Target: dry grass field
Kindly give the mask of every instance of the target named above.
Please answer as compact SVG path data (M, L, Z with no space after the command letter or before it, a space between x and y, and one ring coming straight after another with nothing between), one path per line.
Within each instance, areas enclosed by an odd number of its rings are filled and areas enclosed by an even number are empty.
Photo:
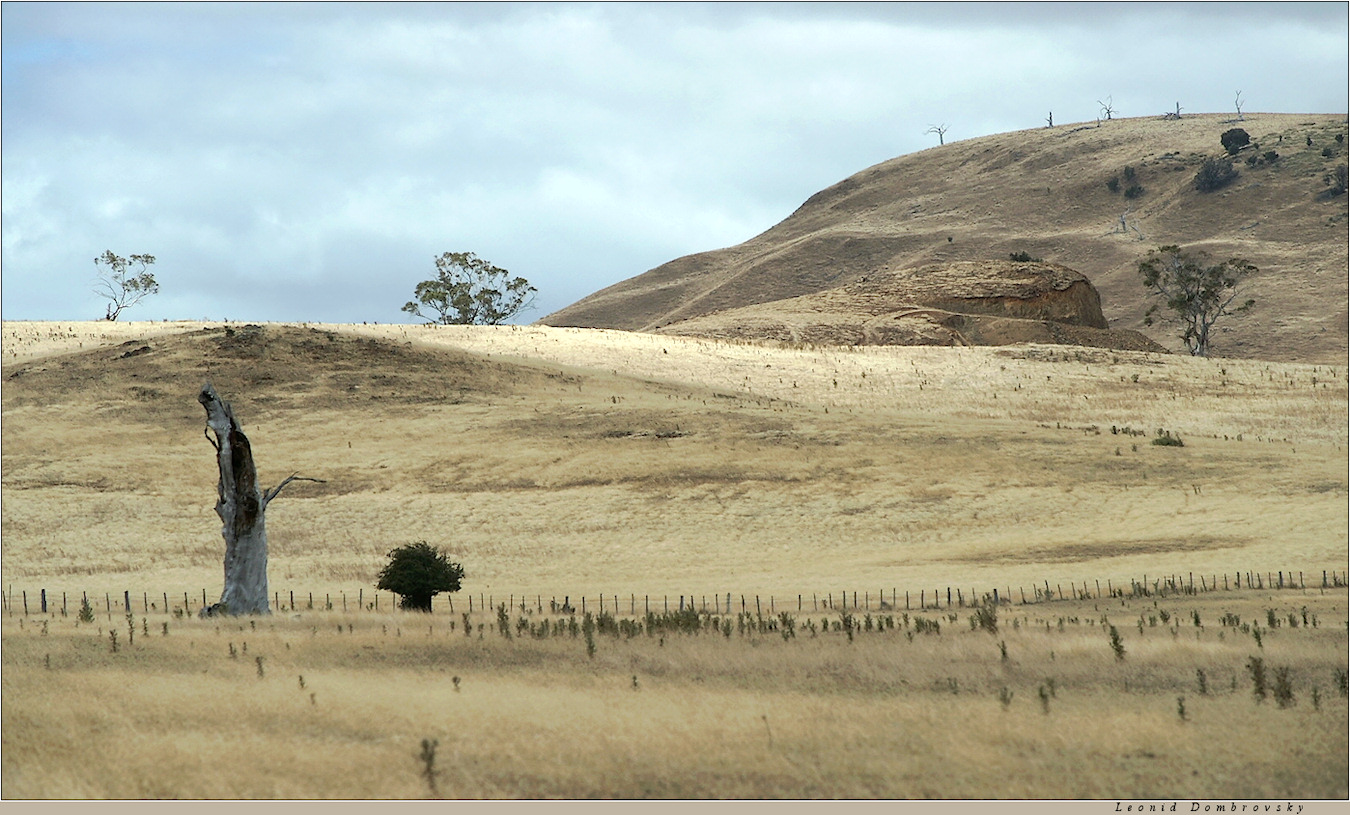
M1346 590L1321 590L1322 570L1345 572L1347 556L1347 368L1044 346L992 348L795 348L579 329L162 323L6 323L3 327L3 650L3 776L5 797L415 797L430 794L416 760L421 738L438 738L439 793L449 797L1346 797ZM214 510L216 470L196 392L207 378L234 405L267 486L297 471L326 483L295 483L269 510L272 588L299 607L256 622L177 618L172 607L220 593L222 542ZM619 597L633 604L729 594L794 614L798 631L717 635L599 636L594 659L574 636L501 638L489 613L484 640L464 636L460 614L469 595L502 600ZM370 597L387 550L421 538L444 548L466 567L465 591L428 621L400 613L309 610L307 597ZM847 592L898 599L891 630L811 635L803 626L841 617L810 606ZM1169 575L1220 585L1197 596L1017 602L1043 585L1065 595ZM950 588L968 598L998 589L1005 600L996 637L969 627L970 608L917 611L919 593ZM1297 705L1254 702L1247 659L1290 669ZM1305 589L1223 591L1224 580L1276 572L1304 575ZM918 633L901 619L908 590L915 615L941 621L941 634ZM109 628L126 635L122 592L131 595L135 641L111 651ZM54 605L45 621L21 615L44 588ZM1265 643L1219 622L1227 613L1258 624ZM1120 629L1128 656L1116 662L1101 618ZM94 623L74 625L81 594L96 600ZM1185 440L1182 448L1150 444L1160 428ZM1045 713L1037 692L1053 678L1057 689ZM1196 668L1208 672L1210 693L1198 693ZM545 617L531 604L511 619Z
M593 632L594 656L566 618L519 607L507 616L508 640L491 614L475 615L466 637L462 615L301 613L254 620L197 620L150 614L104 615L82 625L71 616L3 618L4 779L6 797L113 798L910 798L1321 799L1347 797L1346 591L1233 592L1003 606L993 634L973 626L970 609L916 612L809 612L763 621L750 615L690 615L699 631ZM435 739L434 789L424 776L423 739ZM1259 699L1250 660L1260 659L1266 695ZM1109 626L1116 626L1124 654L1115 658Z

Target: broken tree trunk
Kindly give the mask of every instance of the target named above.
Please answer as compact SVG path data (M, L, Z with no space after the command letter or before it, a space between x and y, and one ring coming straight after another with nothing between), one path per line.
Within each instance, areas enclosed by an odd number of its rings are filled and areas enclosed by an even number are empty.
M268 505L286 485L295 480L321 481L292 475L270 490L260 491L249 442L233 415L231 406L219 397L211 384L206 383L197 398L206 410L208 427L214 434L219 476L216 512L223 522L222 533L226 546L224 562L224 588L219 602L203 611L205 615L223 613L232 615L269 613L267 570L268 547L265 526L265 512Z

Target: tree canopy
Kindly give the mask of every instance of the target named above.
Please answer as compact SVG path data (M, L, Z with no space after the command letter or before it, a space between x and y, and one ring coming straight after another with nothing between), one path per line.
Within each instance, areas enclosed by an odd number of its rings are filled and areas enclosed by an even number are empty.
M510 277L510 273L478 257L473 252L446 252L435 259L437 278L416 284L414 300L403 305L402 311L428 320L429 324L499 325L531 305L533 294L538 290L521 277Z
M424 540L393 549L388 553L389 561L379 573L376 588L393 592L401 596L400 606L406 610L431 611L431 600L437 594L443 592L455 592L459 590L464 576L464 569L460 564L449 561L446 554Z
M98 273L99 282L94 291L109 300L105 316L107 321L115 321L123 310L135 305L148 295L158 293L159 286L148 267L155 263L155 257L149 254L131 255L126 259L108 250L94 260ZM132 264L139 264L139 273L131 273Z
M1186 252L1176 245L1167 245L1151 251L1137 266L1144 286L1163 301L1153 305L1145 314L1145 325L1153 325L1153 316L1163 304L1183 327L1181 337L1193 356L1208 356L1210 350L1211 330L1215 322L1226 315L1241 313L1251 308L1256 301L1249 299L1234 307L1244 280L1259 270L1244 259L1234 258L1211 264L1208 254L1201 252Z

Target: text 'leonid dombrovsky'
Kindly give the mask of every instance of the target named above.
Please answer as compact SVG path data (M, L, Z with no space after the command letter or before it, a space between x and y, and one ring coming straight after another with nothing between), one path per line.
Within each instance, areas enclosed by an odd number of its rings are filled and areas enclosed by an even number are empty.
M1178 802L1162 803L1129 803L1117 801L1115 811L1136 813L1153 812L1230 813L1291 813L1297 815L1303 811L1303 804L1290 802L1278 803L1271 802L1267 803L1212 803L1190 802L1188 809L1185 804L1178 808Z

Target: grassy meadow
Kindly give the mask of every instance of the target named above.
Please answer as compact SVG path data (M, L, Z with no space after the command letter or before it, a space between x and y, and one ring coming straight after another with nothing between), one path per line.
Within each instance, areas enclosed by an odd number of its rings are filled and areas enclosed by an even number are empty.
M303 612L249 621L100 613L81 625L73 615L2 619L5 797L114 798L648 798L1346 798L1346 590L1281 592L1242 591L1002 605L991 632L973 623L974 609L794 612L777 616L693 614L615 619L587 637L584 618L502 607L508 639L493 614L457 615L450 614ZM1251 659L1261 659L1265 697L1259 699ZM436 741L429 783L423 740ZM1124 654L1116 658L1109 627L1116 626Z
M1347 368L1052 347L956 348L793 348L581 329L161 323L4 323L2 455L4 797L423 797L433 794L418 757L422 739L437 739L435 793L447 797L1346 797L1346 588L1322 588L1323 570L1345 575L1347 555ZM214 458L195 393L208 378L237 411L266 487L296 472L325 483L296 482L269 508L270 581L284 608L264 620L197 620L191 613L220 592L222 554ZM386 551L419 538L444 548L466 568L465 590L428 619L382 608L365 610ZM760 600L771 630L721 610L699 618L700 632L595 633L595 656L549 601L621 597L619 617L730 595ZM1294 705L1255 700L1249 659L1289 671ZM1213 589L1190 595L1098 597L1173 575ZM997 635L971 626L971 597L1001 592ZM524 598L509 614L509 641L482 607ZM842 628L841 592L860 597L852 638ZM77 625L78 598L88 594L96 618ZM1115 659L1106 626L1122 636L1126 658ZM470 595L476 604L470 637L462 629ZM1162 429L1185 446L1152 444ZM130 594L134 643L121 604ZM967 606L944 608L949 587Z

